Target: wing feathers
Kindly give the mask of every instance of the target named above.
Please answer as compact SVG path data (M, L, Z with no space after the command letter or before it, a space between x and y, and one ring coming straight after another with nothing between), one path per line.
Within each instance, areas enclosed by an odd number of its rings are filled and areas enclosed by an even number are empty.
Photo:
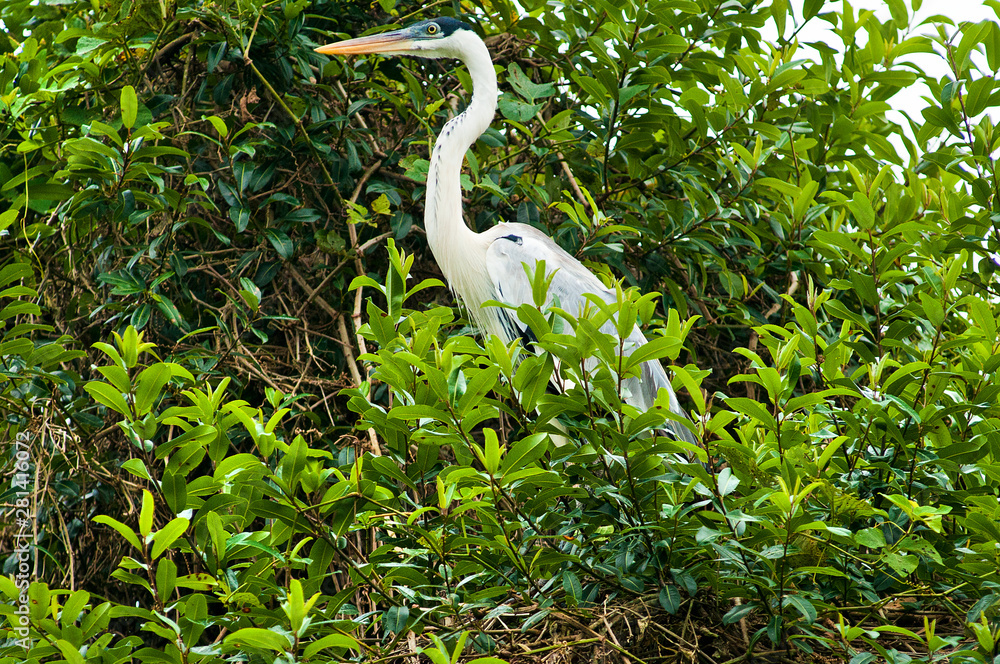
M498 300L515 307L525 304L533 304L532 285L523 265L528 265L532 272L539 261L544 261L547 275L551 276L546 305L557 303L559 307L574 315L580 315L588 305L587 294L595 294L611 303L617 298L589 269L557 245L547 236L533 227L521 224L502 224L486 232L495 235L487 250L486 270L493 284ZM626 402L644 410L653 406L659 389L667 389L671 411L688 419L687 414L678 402L666 373L659 361L651 360L643 364L640 378L630 378L625 381ZM495 308L500 314L499 327L506 343L519 336L527 343L537 339L527 325L518 319L515 312L507 309ZM683 424L672 422L666 425L666 434L676 439L696 444L695 436ZM637 325L625 343L627 353L648 342ZM615 324L610 321L601 327L603 332L615 334Z

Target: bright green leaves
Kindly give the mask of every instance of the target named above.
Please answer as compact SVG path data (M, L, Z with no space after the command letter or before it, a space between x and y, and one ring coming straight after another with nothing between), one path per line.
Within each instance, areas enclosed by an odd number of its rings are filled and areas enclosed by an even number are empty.
M143 341L143 334L130 325L122 337L113 332L115 346L99 341L93 346L102 351L114 364L98 368L108 382L92 381L86 384L85 388L99 403L123 416L131 423L135 423L147 416L161 397L167 383L174 378L193 382L192 374L178 364L157 362L137 372L139 356L152 352L154 344Z
M226 646L236 652L244 648L254 651L268 651L282 654L295 652L297 648L301 648L304 661L310 661L323 651L330 651L342 656L346 649L361 653L362 647L357 640L344 634L333 633L314 640L307 638L310 631L311 619L310 614L321 594L317 592L307 599L304 597L303 586L299 580L293 578L281 608L289 626L289 630L280 630L244 627L227 636L224 642Z
M979 50L980 45L988 39L996 24L993 21L985 20L977 23L970 23L966 24L961 32L961 37L955 50L955 64L960 70L964 70L970 66L969 58L974 50Z
M288 636L280 634L274 631L260 628L243 628L226 637L225 643L233 647L248 648L283 653L291 650L292 641Z
M86 591L50 591L45 583L38 581L19 587L5 576L0 583L0 596L4 596L4 602L13 611L15 607L25 607L20 613L22 617L14 634L27 636L12 640L7 648L16 653L23 648L23 652L36 651L31 645L32 636L45 633L47 646L54 656L58 650L64 661L82 664L86 661L83 655L95 641L111 642L105 634L113 615L120 607L112 607L112 602L92 603L92 594Z
M377 295L368 304L369 319L360 331L373 346L361 360L370 365L371 382L352 392L351 405L390 456L364 460L361 477L378 477L380 490L390 492L379 507L405 498L398 492L436 476L436 504L419 507L407 520L422 527L421 551L458 561L470 570L482 569L480 555L518 577L542 578L559 573L572 601L582 601L588 591L581 580L594 571L560 571L579 559L533 538L530 533L560 521L560 499L587 500L588 491L567 484L553 458L572 464L587 476L597 506L606 500L640 520L656 521L660 505L655 497L656 479L664 474L664 455L684 449L663 438L652 438L651 431L664 425L665 416L656 409L644 413L625 405L622 380L639 372L642 363L676 356L694 321L683 324L672 314L665 334L622 356L616 334L630 335L637 322L653 316L655 298L618 290L615 302L596 297L579 317L548 302L552 275L541 265L526 273L536 303L508 311L529 326L537 341L527 348L515 341L508 347L495 338L484 339L485 350L463 335L441 339L442 327L452 321L438 310L410 310L411 296L427 285L420 282L406 289L412 258L390 246L389 269L383 284L364 276L353 284ZM637 569L602 566L601 571L636 589L647 582ZM394 633L414 618L400 609L388 609L386 629ZM594 478L586 467L599 457L612 477ZM345 499L363 486L351 476L336 493ZM690 389L697 389L702 374L693 369L683 374ZM631 547L632 535L622 534L615 546ZM618 517L608 518L609 533L618 531ZM379 384L388 386L391 398L377 394ZM550 381L560 385L560 394L550 394ZM479 547L476 556L468 559L470 544ZM516 427L493 425L500 418Z
M271 564L287 565L289 559L300 561L298 550L310 541L302 538L286 550L281 548L296 525L308 522L298 513L304 508L296 496L310 495L318 502L325 491L331 513L344 504L345 495L387 502L393 494L354 472L349 481L351 488L338 495L342 485L326 483L333 470L322 467L331 458L327 450L312 449L300 435L285 443L280 426L294 400L274 390L267 391L268 413L226 396L228 378L215 387L195 381L191 374L171 363L142 364L154 349L133 327L113 336L114 344L99 344L112 365L100 369L109 382L92 381L87 387L96 395L115 394L127 417L120 426L129 438L155 447L155 465L149 466L135 458L129 462L128 471L149 482L152 490L143 490L136 515L120 519L100 514L93 520L116 531L133 548L112 576L118 581L143 588L156 606L173 605L170 620L153 620L147 627L161 636L172 635L178 647L196 643L209 621L202 594L219 586L214 577L203 573L181 576L173 559L194 547L209 568L225 574L228 581L243 576L228 592L227 601L260 605L256 597L238 590L239 583L257 584L270 575ZM312 641L309 616L319 598L320 573L315 581L293 582L281 607L288 625L303 643L315 641L313 653L326 649L360 648L353 638L339 634ZM231 646L261 647L265 642L252 639L254 631L236 630ZM259 455L230 453L232 440L250 440L258 446ZM184 405L163 406L164 391L170 383L187 389L176 394ZM241 563L257 555L271 561L245 570ZM265 531L248 531L250 523L273 518ZM329 565L331 555L315 544L311 553ZM178 604L179 589L185 598Z
M109 516L101 515L94 517L94 522L110 526L126 539L137 551L140 557L149 561L158 559L186 530L189 524L189 519L177 517L166 524L162 529L154 530L153 524L154 506L154 498L150 492L144 489L139 517L139 530L136 532L123 523Z

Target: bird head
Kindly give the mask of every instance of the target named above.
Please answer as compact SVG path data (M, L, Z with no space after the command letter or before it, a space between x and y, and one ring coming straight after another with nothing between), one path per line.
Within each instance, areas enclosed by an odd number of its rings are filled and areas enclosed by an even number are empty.
M315 48L316 52L329 55L372 54L395 55L408 55L427 58L459 58L467 41L473 38L478 39L470 25L449 17L441 17L423 21L398 30L334 43Z

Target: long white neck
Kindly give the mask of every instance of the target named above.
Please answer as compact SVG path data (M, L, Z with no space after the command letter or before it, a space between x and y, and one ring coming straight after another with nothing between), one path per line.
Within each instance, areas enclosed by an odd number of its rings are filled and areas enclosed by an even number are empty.
M490 125L496 111L497 95L497 79L489 53L484 42L471 32L464 31L460 55L471 76L474 90L471 102L464 112L450 120L444 127L433 148L428 175L424 222L428 243L441 270L452 287L471 309L479 306L477 294L469 291L475 286L465 279L470 260L482 260L486 258L472 255L478 247L478 234L467 227L463 219L462 206L461 171L466 151Z

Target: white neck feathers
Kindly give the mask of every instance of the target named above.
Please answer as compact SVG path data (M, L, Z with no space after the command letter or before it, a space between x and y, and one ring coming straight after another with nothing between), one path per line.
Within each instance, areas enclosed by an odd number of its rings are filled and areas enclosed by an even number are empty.
M473 97L466 110L446 123L433 148L428 175L424 222L428 243L445 277L470 309L478 308L482 301L474 291L478 285L467 283L463 277L468 271L465 267L472 261L478 262L479 272L485 257L485 246L481 248L483 255L479 256L478 235L465 225L462 212L461 170L466 151L489 126L495 114L497 95L497 79L488 50L480 38L470 31L460 30L452 36L461 40L456 46L456 56L461 58L469 71L473 84Z

